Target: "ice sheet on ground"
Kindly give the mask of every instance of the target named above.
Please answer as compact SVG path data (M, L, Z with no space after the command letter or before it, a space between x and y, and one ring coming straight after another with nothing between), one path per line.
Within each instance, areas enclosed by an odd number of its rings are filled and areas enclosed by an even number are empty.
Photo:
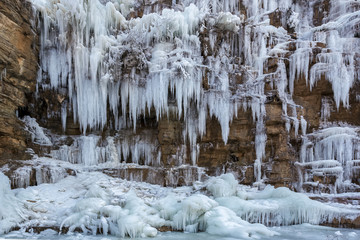
M53 184L42 184L38 186L21 189L10 190L7 177L2 175L1 180L4 205L7 210L1 212L3 221L9 225L1 231L6 232L12 227L18 226L23 229L39 226L42 227L69 228L69 234L76 230L80 230L85 234L95 234L99 231L105 235L109 234L121 237L149 237L158 235L157 228L164 226L187 232L205 231L209 233L222 236L233 237L240 233L238 229L242 229L241 237L255 238L261 236L275 236L277 233L261 224L276 225L285 225L303 223L319 223L330 220L335 217L360 214L360 211L351 211L328 206L319 202L311 200L305 195L293 192L286 188L273 189L270 185L262 191L239 185L232 174L226 174L219 177L213 177L199 187L164 188L160 186L137 182L132 182L110 177L98 172L80 172L75 176L69 176ZM222 187L218 183L223 185L224 189L228 189L225 193L215 189ZM204 192L206 188L210 189Z

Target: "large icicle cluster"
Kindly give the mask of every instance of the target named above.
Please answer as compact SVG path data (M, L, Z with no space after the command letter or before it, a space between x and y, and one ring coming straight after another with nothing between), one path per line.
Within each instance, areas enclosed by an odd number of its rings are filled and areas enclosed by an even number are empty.
M247 7L247 14L248 18L245 27L244 53L246 54L246 65L255 67L258 75L257 79L270 80L283 104L283 117L288 133L293 125L295 138L301 125L302 135L306 134L307 123L303 116L297 116L297 108L302 107L295 104L292 98L294 91L295 79L304 79L311 90L316 87L316 83L323 78L330 82L332 86L334 100L337 109L342 105L346 108L350 108L349 101L350 90L359 75L359 70L356 66L357 58L356 54L360 49L360 41L355 35L360 22L359 17L359 3L355 1L330 1L330 11L324 19L322 25L314 28L312 17L315 1L302 2L286 1L244 1ZM308 148L306 158L304 151L301 152L301 162L305 157L307 162L320 161L327 159L335 159L340 162L333 168L328 170L330 175L338 176L335 189L351 182L351 176L357 165L355 153L359 142L351 140L344 140L344 135L338 134L331 129L327 129L327 119L330 115L329 104L321 111L324 130L335 134L328 137L329 141L317 139L315 154L310 153L309 142L304 137L303 149ZM269 25L267 14L276 9L287 13L287 22L281 22L282 27L275 28ZM263 75L266 64L266 60L273 57L278 59L276 72ZM261 164L257 148L257 159L255 163L255 175L259 181L261 172ZM261 121L257 121L256 139L260 139L265 131L258 131L261 126ZM283 29L284 25L295 30L297 40ZM295 43L295 51L289 54L289 43ZM321 53L314 53L313 49L321 45ZM284 60L289 60L289 71L285 68ZM311 179L313 175L309 176L304 177ZM256 146L262 145L256 141ZM332 149L328 147L331 141ZM299 165L306 164L312 164L303 162ZM343 154L345 150L350 154ZM260 96L265 94L261 91ZM247 23L252 21L252 25Z
M83 133L90 129L102 129L106 124L116 130L132 128L136 130L139 118L154 113L157 120L173 114L185 123L183 131L183 144L190 147L191 164L195 166L200 149L198 141L206 133L206 118L215 117L220 123L224 143L228 142L231 121L236 117L240 108L251 110L256 127L255 132L255 144L254 175L257 183L261 183L264 177L263 163L267 138L265 123L266 117L265 104L268 84L272 88L282 103L282 118L289 133L293 128L295 138L299 136L299 128L305 136L307 128L306 119L298 113L300 106L293 101L294 87L298 79L305 79L311 91L322 78L331 82L336 109L342 106L349 108L349 92L359 75L359 71L356 67L357 55L360 49L360 40L354 36L360 23L358 1L351 0L331 1L322 21L316 25L313 20L315 1L269 0L244 1L228 0L215 1L201 0L171 1L171 5L158 1L105 1L31 0L37 11L37 21L40 32L40 66L38 86L43 89L53 89L68 97L62 102L61 115L64 130L68 113L72 111L75 122L79 122ZM158 164L158 156L149 156L157 147L146 141L128 150L127 142L118 144L117 156L107 152L112 145L110 140L108 149L94 145L97 139L83 136L75 145L62 147L54 156L67 161L94 165L111 158L126 158L130 151L133 163L138 163L140 155L146 157L145 164ZM94 150L74 155L70 154L77 144ZM272 22L271 14L280 14L278 26ZM275 71L269 71L268 63L275 59L276 65ZM322 119L329 117L329 110L325 107L322 112ZM242 77L241 84L234 80L235 75ZM314 48L321 49L317 53Z
M357 1L331 1L330 11L327 18L324 19L323 25L316 27L310 29L311 25L306 27L304 25L309 23L298 24L297 29L299 35L299 39L296 46L297 50L292 57L292 64L290 70L290 83L293 89L295 76L303 75L306 81L309 85L311 90L315 86L317 81L323 76L331 83L336 107L339 108L341 102L345 108L349 108L349 92L359 74L355 67L356 56L355 55L359 50L360 45L358 40L355 36L357 26L360 22L358 17L360 13L358 10L359 6ZM310 67L309 62L313 56L310 50L318 44L324 44L325 47L316 55L315 64Z
M89 135L87 136L83 136L76 138L74 142L71 146L63 145L57 150L52 151L51 156L56 159L76 164L80 164L86 166L93 166L102 164L105 167L119 167L121 163L130 163L149 166L160 166L160 157L161 155L153 145L149 144L150 140L144 140L137 136L121 139L112 137L108 137L104 140L100 141L100 137L95 135Z
M180 118L186 119L185 139L189 138L194 164L196 160L196 138L204 134L207 114L217 117L221 125L223 139L226 144L229 133L229 125L233 117L237 112L237 106L229 91L229 73L233 67L230 63L231 43L226 42L222 45L219 56L208 58L209 65L205 64L201 51L200 32L205 30L205 15L208 27L236 33L243 18L222 10L238 9L236 1L226 1L220 5L204 1L184 3L184 11L176 11L172 9L164 9L160 12L151 13L129 20L124 19L137 3L130 1L106 1L106 5L97 0L72 2L66 1L32 1L38 12L41 37L39 84L43 88L66 89L68 97L63 103L62 116L65 129L67 111L73 111L74 120L79 122L83 133L87 129L101 128L107 123L107 108L109 104L115 123L115 128L119 129L131 125L136 128L137 120L140 115L150 113L153 106L158 119L164 115L168 115L172 105L167 99L174 97L176 105L175 112ZM202 84L205 70L208 72L211 91L204 91ZM210 15L210 7L216 15Z
M206 13L193 4L186 7L183 12L165 9L160 13L152 13L139 18L126 21L122 10L124 3L113 2L109 1L104 5L96 0L92 0L87 2L49 1L45 3L41 1L32 1L43 17L39 21L41 27L41 71L39 80L42 87L60 88L64 87L68 89L69 100L72 104L72 109L84 132L89 128L103 127L107 119L106 109L108 102L114 115L115 121L118 122L120 109L123 122L129 120L135 128L137 117L154 107L158 118L169 111L168 97L170 88L176 100L179 118L183 113L185 119L191 101L197 102L198 108L204 103L201 89L202 73L204 69L200 52L200 43L198 33ZM232 30L238 30L240 22L239 17L227 13L219 16L215 21L218 26L224 25ZM136 66L131 66L129 73L121 72L122 65L131 64L131 60L138 61ZM221 89L227 92L228 79L224 77ZM214 114L220 119L220 114L216 108L209 104ZM133 54L132 59L120 59L126 54ZM43 82L43 72L50 80L50 83ZM129 2L127 8L133 6L135 2ZM219 100L212 98L214 102L221 101L221 95ZM224 133L225 142L228 133Z

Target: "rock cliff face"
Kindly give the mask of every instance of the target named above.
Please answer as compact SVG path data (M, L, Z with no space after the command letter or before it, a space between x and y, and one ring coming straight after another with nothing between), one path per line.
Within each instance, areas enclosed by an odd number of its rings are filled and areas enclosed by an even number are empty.
M27 148L31 143L31 139L28 133L24 129L24 125L17 116L26 113L28 104L27 97L31 95L35 92L38 65L37 36L31 24L32 16L32 8L31 3L19 0L5 0L0 2L0 163L2 164L10 159L28 159L32 156L26 153Z
M103 164L101 170L111 175L165 185L185 185L209 175L233 172L243 184L266 183L311 191L332 191L359 188L358 128L360 124L359 89L359 39L356 32L360 24L353 19L360 8L358 1L347 3L345 11L333 1L247 1L223 1L216 7L205 1L193 1L197 6L173 1L136 1L129 5L106 4L107 10L102 7L107 1L91 1L88 7L107 12L105 22L95 17L87 23L78 13L52 2L43 7L38 1L32 1L38 12L34 20L40 35L40 74L37 94L35 95L37 64L37 38L30 24L31 8L27 1L5 1L0 2L0 59L1 83L0 160L29 158L24 151L31 146L37 154L88 166ZM27 141L30 133L23 130L23 123L16 116L16 110L22 115L29 115L52 133L37 147ZM324 130L337 127L333 132L339 142L331 142ZM32 180L19 185L37 184L34 169L27 173ZM324 64L340 71L328 75ZM347 156L344 149L331 150L341 145L351 149ZM176 21L190 29L176 29ZM352 184L344 186L340 184L344 179ZM166 24L168 33L160 27ZM199 9L208 11L203 16ZM345 44L352 40L352 47ZM318 161L331 160L325 163Z

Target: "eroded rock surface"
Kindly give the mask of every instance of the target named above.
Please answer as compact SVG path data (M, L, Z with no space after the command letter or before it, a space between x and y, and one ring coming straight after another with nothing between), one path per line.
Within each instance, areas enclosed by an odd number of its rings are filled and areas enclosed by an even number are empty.
M27 97L35 93L38 64L37 37L31 23L33 17L31 3L23 0L4 0L0 2L0 163L12 159L29 159L31 156L25 152L31 141L28 133L24 129L24 124L18 119L17 115L29 114Z

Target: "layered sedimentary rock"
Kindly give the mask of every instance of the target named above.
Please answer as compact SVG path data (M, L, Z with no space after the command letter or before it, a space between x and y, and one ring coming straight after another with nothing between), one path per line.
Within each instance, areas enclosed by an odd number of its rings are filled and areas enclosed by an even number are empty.
M27 96L32 95L35 91L38 64L37 37L31 24L32 16L32 6L29 2L17 0L5 0L0 2L0 161L2 165L7 159L28 159L32 156L26 153L27 148L31 143L31 139L28 133L24 129L24 124L19 120L18 116L27 112L26 108L28 105Z

